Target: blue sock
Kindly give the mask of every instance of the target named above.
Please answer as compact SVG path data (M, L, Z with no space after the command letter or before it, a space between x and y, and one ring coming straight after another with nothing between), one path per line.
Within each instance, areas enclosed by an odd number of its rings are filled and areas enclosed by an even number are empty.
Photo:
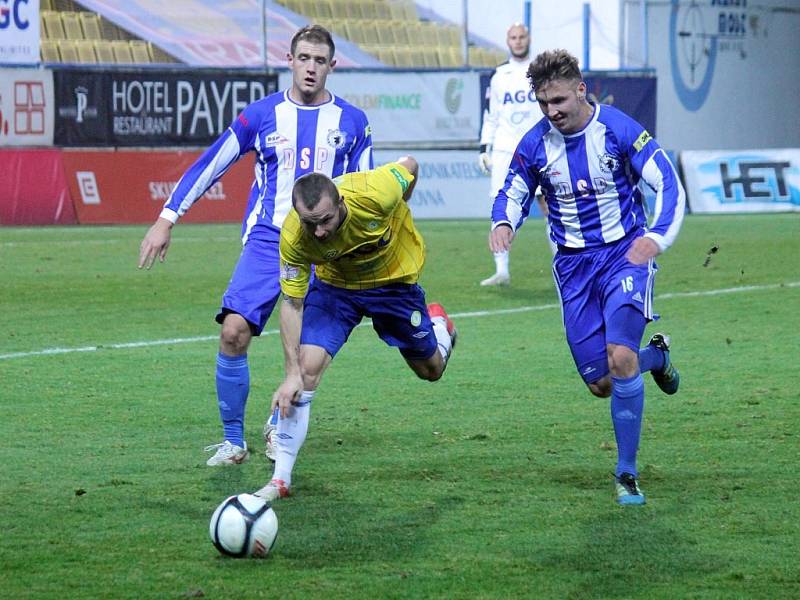
M655 346L647 345L639 350L639 359L640 372L644 373L653 370L658 371L664 368L665 356L663 351Z
M228 356L218 352L217 358L216 379L217 396L220 415L223 426L225 439L238 446L244 447L244 418L246 402L249 392L249 369L246 354L241 356Z
M636 458L640 437L644 400L644 385L642 375L639 373L632 378L612 378L611 414L618 450L618 460L616 470L617 477L625 471L637 477Z

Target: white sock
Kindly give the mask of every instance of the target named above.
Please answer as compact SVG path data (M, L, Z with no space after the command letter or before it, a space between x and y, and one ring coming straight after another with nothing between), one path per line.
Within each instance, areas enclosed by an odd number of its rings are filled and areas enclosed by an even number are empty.
M297 404L293 405L291 415L285 418L279 416L276 431L276 460L272 479L278 479L283 481L288 488L291 484L292 471L298 454L305 440L308 428L311 401L316 391L303 391Z
M506 251L492 253L494 257L496 268L496 273L501 275L508 276L509 272L509 253L510 252Z
M439 351L445 363L447 362L451 350L452 342L451 338L447 330L446 322L443 317L433 317L431 320L433 327L434 333L436 337Z

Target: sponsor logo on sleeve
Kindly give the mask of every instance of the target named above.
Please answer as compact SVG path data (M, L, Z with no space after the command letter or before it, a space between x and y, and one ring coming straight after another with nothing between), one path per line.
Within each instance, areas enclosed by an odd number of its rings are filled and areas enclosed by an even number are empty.
M300 268L296 266L282 261L280 269L280 278L283 280L291 280L296 279L299 275Z
M652 136L650 135L648 131L644 130L633 144L637 152L641 151L648 142L652 140Z

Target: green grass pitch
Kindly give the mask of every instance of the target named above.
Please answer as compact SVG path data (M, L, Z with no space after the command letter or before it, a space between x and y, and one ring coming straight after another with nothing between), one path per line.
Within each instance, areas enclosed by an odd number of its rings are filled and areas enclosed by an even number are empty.
M396 351L383 345L369 326L358 328L326 374L313 404L309 435L295 470L294 496L275 505L281 529L273 553L262 562L221 557L208 540L209 515L227 495L258 489L270 474L260 439L269 399L283 372L276 319L250 349L252 384L245 431L254 456L241 467L208 469L203 447L221 440L213 380L218 328L212 319L238 253L238 226L177 226L167 262L147 272L136 270L138 245L147 227L0 228L0 502L0 598L526 598L800 598L799 402L800 306L800 215L688 216L676 245L659 260L655 308L663 317L647 329L673 334L673 359L683 375L681 391L671 398L661 394L648 375L640 464L647 506L620 508L613 500L615 448L607 401L591 397L576 374L563 335L541 221L525 225L511 253L512 286L498 290L478 287L492 269L485 221L421 221L429 255L422 281L430 301L441 301L458 323L460 341L443 380L434 384L417 380Z

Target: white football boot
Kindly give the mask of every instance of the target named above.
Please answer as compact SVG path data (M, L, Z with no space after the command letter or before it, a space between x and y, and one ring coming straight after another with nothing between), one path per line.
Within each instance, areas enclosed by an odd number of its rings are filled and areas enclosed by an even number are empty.
M247 460L249 454L245 441L243 447L232 444L230 441L226 440L222 443L207 446L205 449L206 453L215 450L217 452L205 463L209 466L240 464Z

